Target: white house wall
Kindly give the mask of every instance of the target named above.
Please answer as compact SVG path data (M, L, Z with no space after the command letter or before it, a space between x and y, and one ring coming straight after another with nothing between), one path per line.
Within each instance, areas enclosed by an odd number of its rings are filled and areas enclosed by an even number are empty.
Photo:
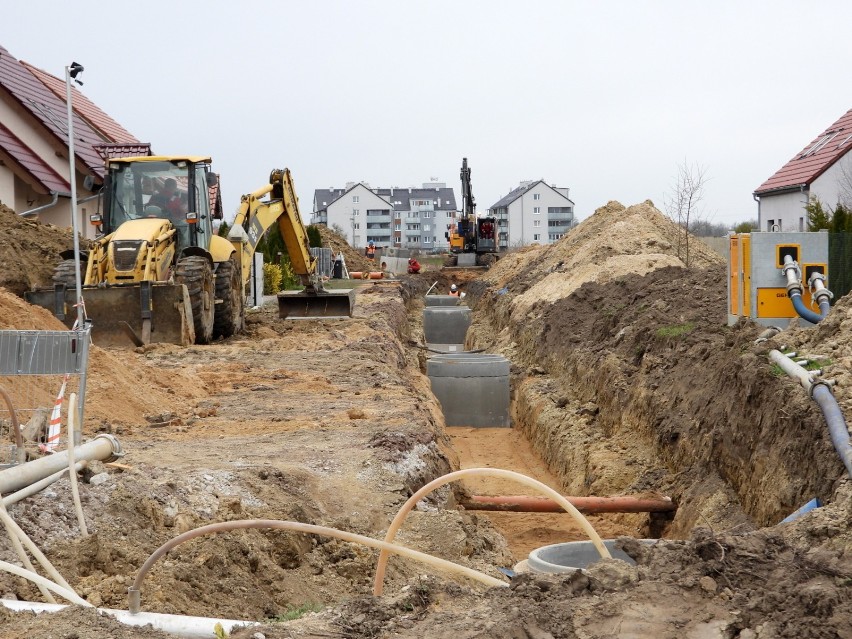
M851 194L849 192L852 188L852 165L852 153L848 153L830 167L811 184L811 195L818 197L824 206L833 209L843 200L844 196L848 199Z
M66 153L57 154L57 150L47 136L53 135L43 129L33 127L29 118L22 115L20 110L9 104L6 100L0 99L0 119L7 128L60 176L67 179L69 167ZM39 193L29 184L16 175L7 167L0 167L0 201L14 209L18 213L47 204L53 200L53 195ZM37 214L39 221L65 228L71 227L71 209L69 197L60 197L55 205ZM78 207L80 222L79 228L84 238L95 238L95 229L88 224L88 211L93 211L96 204L94 200ZM92 194L83 187L80 172L76 171L78 200Z
M388 202L360 184L348 192L327 207L327 225L331 227L338 226L342 228L350 245L356 248L366 246L367 240L367 210L389 210L387 220L391 225L392 231L392 207ZM389 236L387 242L378 243L382 246L391 246L391 240Z
M509 247L528 245L533 243L544 244L552 243L557 240L549 238L548 208L553 207L563 208L571 206L573 214L573 204L563 195L543 183L539 183L509 205L508 210L509 232L508 243Z
M799 231L803 221L806 230L807 221L804 207L808 201L808 193L799 191L761 197L759 208L760 212L759 226L761 231Z

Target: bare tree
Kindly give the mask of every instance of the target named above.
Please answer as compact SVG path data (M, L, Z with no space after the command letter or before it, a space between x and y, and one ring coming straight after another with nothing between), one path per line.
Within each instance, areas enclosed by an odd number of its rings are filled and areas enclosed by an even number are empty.
M706 168L701 166L696 163L690 164L685 160L677 166L677 175L665 202L665 208L668 215L678 225L677 248L677 255L688 268L690 264L689 243L690 223L694 224L699 218L702 211L701 204L703 200L705 187L708 180Z

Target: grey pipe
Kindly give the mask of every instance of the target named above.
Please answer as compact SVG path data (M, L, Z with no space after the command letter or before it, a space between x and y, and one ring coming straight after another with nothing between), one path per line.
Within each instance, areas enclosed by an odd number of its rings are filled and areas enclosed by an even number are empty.
M48 208L50 208L56 205L60 194L56 191L51 191L52 199L49 203L20 213L20 217L31 217L35 215L39 212Z
M830 389L831 381L814 380L814 372L806 370L794 362L785 355L776 350L770 350L769 355L771 360L778 365L791 377L798 381L819 406L826 422L833 445L846 469L848 474L852 477L852 449L848 430L841 410Z
M797 262L789 255L785 255L784 264L781 270L787 281L787 294L790 299L797 314L806 321L816 324L822 321L830 311L830 300L834 295L824 286L825 276L821 273L814 273L810 278L808 284L814 290L813 297L818 304L820 311L819 315L808 309L801 297L803 290L801 282L801 270Z
M19 490L53 474L61 470L67 470L69 464L68 451L64 451L0 471L0 494L5 494ZM117 439L110 435L102 434L74 449L74 457L76 461L89 460L112 461L122 456L122 448Z
M846 423L842 412L828 385L820 382L813 386L811 395L820 407L829 430L830 437L835 448L850 477L852 477L852 447L850 447L850 438Z
M778 365L789 376L797 380L807 392L810 397L811 391L814 384L812 374L791 360L789 356L784 354L777 350L773 349L768 352L771 361Z

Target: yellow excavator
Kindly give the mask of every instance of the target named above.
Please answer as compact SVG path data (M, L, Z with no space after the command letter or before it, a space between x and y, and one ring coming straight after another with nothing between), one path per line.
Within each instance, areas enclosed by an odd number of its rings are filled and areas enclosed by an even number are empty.
M84 309L92 324L93 341L102 346L144 345L148 343L205 344L218 337L227 337L243 330L245 303L252 257L258 242L271 224L278 223L295 269L306 284L306 290L289 297L308 300L300 307L291 308L286 316L351 315L351 293L346 290L334 295L324 291L316 275L316 261L310 253L289 171L273 171L270 185L244 197L229 240L214 234L212 220L223 218L217 175L212 172L210 157L188 156L154 156L109 159L103 191L103 213L90 216L100 235L88 252L81 253ZM70 326L76 315L75 264L73 252L64 252L53 276L54 288L31 291L26 296L29 302L49 308ZM346 298L346 302L325 302L325 297ZM272 200L263 203L258 198L272 192Z

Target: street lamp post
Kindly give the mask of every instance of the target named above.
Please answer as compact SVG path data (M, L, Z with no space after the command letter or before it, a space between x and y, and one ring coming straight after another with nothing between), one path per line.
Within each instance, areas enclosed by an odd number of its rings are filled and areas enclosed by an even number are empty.
M76 78L84 69L82 65L74 62L69 66L65 67L66 76L67 122L69 154L69 179L71 191L71 209L75 269L77 316L78 326L81 330L84 326L84 310L82 304L82 291L78 220L77 209L76 176L74 143L72 99L72 78L82 87L82 81Z

